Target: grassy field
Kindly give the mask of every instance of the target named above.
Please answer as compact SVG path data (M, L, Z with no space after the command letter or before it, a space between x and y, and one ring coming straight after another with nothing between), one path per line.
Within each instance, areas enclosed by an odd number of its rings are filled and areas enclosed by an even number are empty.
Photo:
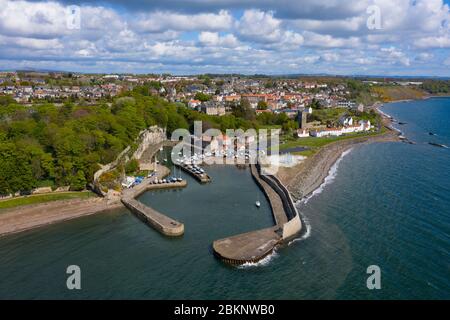
M325 137L317 138L313 137L301 138L293 139L295 138L290 138L280 145L280 151L292 148L301 147L305 147L309 149L304 151L299 152L295 152L296 155L310 156L317 152L320 148L330 143L338 141L351 139L360 137L373 136L385 133L386 129L383 127L380 132L361 133L357 133L349 134L341 136L333 137Z
M53 201L71 199L84 198L95 197L96 195L90 191L88 192L68 192L48 194L35 195L25 196L9 199L4 200L0 200L0 210L25 205L35 204Z
M374 87L372 90L379 95L384 102L387 102L400 100L421 99L424 95L426 93L417 88L412 87L396 86L383 86L379 87Z

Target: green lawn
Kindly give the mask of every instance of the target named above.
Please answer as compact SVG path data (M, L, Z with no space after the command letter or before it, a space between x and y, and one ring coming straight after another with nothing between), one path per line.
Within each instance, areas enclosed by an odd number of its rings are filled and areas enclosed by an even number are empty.
M292 148L301 147L306 147L309 149L304 151L293 153L298 155L309 156L313 155L319 148L333 142L338 141L356 138L359 137L374 136L385 133L386 129L385 130L384 126L380 132L360 133L347 134L342 136L332 137L324 137L318 138L314 137L300 138L290 138L282 144L280 144L280 150L284 150Z
M280 125L261 125L260 124L259 129L264 129L271 130L280 129L283 127Z
M95 197L96 195L90 191L88 192L68 192L48 194L36 195L25 196L9 199L4 200L0 200L0 209L5 209L25 205L35 204L53 201L70 199L83 198Z

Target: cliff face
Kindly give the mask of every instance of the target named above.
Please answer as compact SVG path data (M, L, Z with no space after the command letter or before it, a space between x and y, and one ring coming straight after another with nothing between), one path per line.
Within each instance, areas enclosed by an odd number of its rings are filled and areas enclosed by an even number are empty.
M94 180L92 186L94 191L101 195L106 196L106 192L99 182L99 178L104 174L114 169L121 164L125 163L131 159L135 159L140 160L146 151L153 146L159 145L166 140L166 130L157 126L152 126L145 130L141 131L139 135L135 141L138 146L132 154L132 149L130 145L122 151L116 158L115 160L107 164L102 166L94 175Z
M140 142L137 150L133 153L132 158L140 160L146 150L150 147L161 143L166 140L166 131L158 126L153 126L145 130L140 134L138 139Z

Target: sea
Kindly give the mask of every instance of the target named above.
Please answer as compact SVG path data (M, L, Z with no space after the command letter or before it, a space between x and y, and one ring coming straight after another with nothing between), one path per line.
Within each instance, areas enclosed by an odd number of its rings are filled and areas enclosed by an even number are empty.
M395 127L414 144L395 142L377 143L357 146L345 153L331 169L323 185L310 196L297 203L307 230L302 236L281 247L261 262L237 267L228 266L213 256L211 245L214 240L273 225L269 204L251 178L249 170L228 166L206 167L213 182L203 186L182 172L173 173L188 180L188 187L180 190L149 192L142 195L139 200L185 223L185 235L179 238L167 238L154 231L125 209L93 215L0 238L0 299L293 299L450 299L450 149L428 143L450 146L450 98L434 98L425 100L392 103L382 106L380 110L396 119ZM67 268L73 265L80 267L81 290L69 290L67 286ZM377 266L377 288L368 286L371 266ZM258 200L262 203L259 209L254 204Z

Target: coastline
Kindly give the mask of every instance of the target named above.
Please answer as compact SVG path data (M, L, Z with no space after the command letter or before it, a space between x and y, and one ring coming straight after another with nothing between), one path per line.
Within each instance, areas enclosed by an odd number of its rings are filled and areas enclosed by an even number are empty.
M35 205L29 205L17 207L5 210L0 213L0 237L56 223L90 215L119 208L124 208L120 202L112 204L109 204L105 198L94 198L92 199L81 199L54 201Z
M378 103L371 107L382 116L383 121L383 125L387 130L387 132L374 136L364 136L351 139L334 142L322 147L318 152L296 166L289 168L280 168L276 176L286 186L294 201L300 201L309 196L325 182L330 170L337 161L341 158L342 154L357 145L379 142L396 142L400 141L398 132L393 129L390 117L377 109L383 103ZM120 202L110 203L104 198L65 200L48 202L37 205L30 205L7 209L0 214L0 237L3 236L28 230L55 223L65 221L106 211L124 207Z
M383 125L387 130L387 132L376 136L356 137L352 139L333 142L321 148L317 153L295 166L290 168L280 168L277 174L278 177L288 189L295 201L302 201L314 193L325 181L329 174L331 168L341 159L342 155L354 147L359 145L382 142L400 142L399 133L393 129L391 119L385 114L378 111L379 105L375 104L373 107L382 117Z

